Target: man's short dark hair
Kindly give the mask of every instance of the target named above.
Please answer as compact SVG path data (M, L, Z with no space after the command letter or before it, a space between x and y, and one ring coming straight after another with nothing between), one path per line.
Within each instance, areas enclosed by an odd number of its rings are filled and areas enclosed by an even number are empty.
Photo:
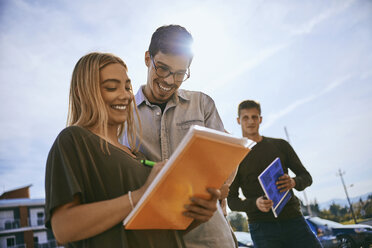
M256 108L259 112L260 116L261 114L261 107L259 102L258 101L250 100L246 100L244 101L243 101L239 104L238 109L238 117L240 117L240 111L243 109L247 109Z
M190 61L193 56L192 49L192 45L193 39L191 34L183 27L179 25L165 25L167 26L162 26L157 29L153 34L151 40L149 48L149 54L154 57L159 51L165 54L184 55L190 56Z

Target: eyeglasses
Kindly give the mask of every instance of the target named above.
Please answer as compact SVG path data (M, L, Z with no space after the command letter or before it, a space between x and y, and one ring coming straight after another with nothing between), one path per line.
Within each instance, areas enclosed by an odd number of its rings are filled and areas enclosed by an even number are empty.
M150 56L152 62L155 69L156 75L162 78L166 78L171 75L173 75L174 81L177 82L183 82L187 80L190 76L190 70L188 67L186 72L171 72L167 67L163 66L156 66L154 60L152 56Z

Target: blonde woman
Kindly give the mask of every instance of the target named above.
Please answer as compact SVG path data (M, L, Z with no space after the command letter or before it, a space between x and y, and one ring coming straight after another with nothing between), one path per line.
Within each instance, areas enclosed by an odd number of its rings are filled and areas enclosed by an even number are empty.
M121 59L111 54L101 53L90 53L78 61L73 72L70 90L68 121L68 127L60 132L49 153L47 162L45 183L46 193L46 226L51 228L58 242L73 247L185 247L181 231L171 230L125 230L122 225L123 219L129 214L157 173L161 170L163 163L158 163L151 169L140 164L139 160L144 158L132 147L135 142L135 131L133 111L135 107L131 83L127 73L127 67ZM211 195L211 200L194 198L193 203L185 207L185 215L195 219L191 227L210 219L216 209L216 203L220 194L219 190L208 189ZM117 141L125 126L131 137L132 148L122 145Z

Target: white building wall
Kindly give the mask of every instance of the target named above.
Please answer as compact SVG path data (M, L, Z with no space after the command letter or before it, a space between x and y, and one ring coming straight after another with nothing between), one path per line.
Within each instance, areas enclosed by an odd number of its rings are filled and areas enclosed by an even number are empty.
M15 241L15 236L13 235L9 235L11 236L0 237L0 246L1 248L5 248L9 247L7 245L7 239L10 238L14 239L14 243Z
M31 226L35 226L44 225L43 223L38 223L38 213L42 213L43 218L44 220L44 208L42 207L38 208L31 208L30 210L30 214L29 218L30 220L30 224Z
M11 220L9 221L14 221L14 211L12 210L0 210L0 230L6 229L5 228L5 222ZM0 247L2 247L1 245Z
M45 231L41 232L34 232L33 236L36 237L38 237L38 243L40 244L47 243L48 241L47 236L47 232Z

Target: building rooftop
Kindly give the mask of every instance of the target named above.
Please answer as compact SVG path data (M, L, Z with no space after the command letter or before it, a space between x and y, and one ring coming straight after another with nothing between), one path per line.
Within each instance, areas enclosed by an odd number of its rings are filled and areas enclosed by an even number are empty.
M23 198L20 198L16 199L1 199L0 202L0 208L4 208L22 206L37 206L44 205L45 203L45 199L35 199Z
M5 192L0 195L0 199L9 199L26 198L30 198L29 188L33 185L32 184L11 190Z

